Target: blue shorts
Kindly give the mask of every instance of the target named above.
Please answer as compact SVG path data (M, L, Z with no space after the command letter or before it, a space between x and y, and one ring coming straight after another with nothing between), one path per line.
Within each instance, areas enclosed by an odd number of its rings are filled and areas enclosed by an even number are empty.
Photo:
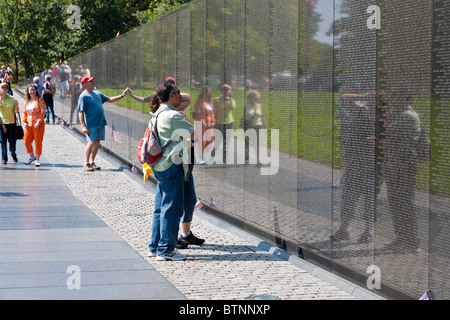
M63 81L61 81L60 84L60 89L65 90L69 90L69 81L67 80Z
M90 135L86 135L87 141L104 141L105 139L105 126L100 127L88 128L90 133Z

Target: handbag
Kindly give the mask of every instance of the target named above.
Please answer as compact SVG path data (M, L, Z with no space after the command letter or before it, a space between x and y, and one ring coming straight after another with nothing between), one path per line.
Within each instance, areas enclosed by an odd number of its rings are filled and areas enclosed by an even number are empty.
M21 118L19 113L15 114L15 119L16 123L15 132L16 140L22 140L24 137L24 131L21 122Z

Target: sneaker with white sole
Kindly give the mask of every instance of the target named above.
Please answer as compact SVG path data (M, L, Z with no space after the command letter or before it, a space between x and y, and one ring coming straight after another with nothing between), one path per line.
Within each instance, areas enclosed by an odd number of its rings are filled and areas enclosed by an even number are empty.
M40 163L39 160L36 160L35 162L35 166L38 167L40 167Z
M36 157L32 157L31 159L31 156L25 164L28 165L30 165L32 162L36 160Z
M149 251L147 255L149 257L156 257L157 255L157 253L155 252Z
M186 259L187 257L186 255L182 254L175 250L174 251L160 255L157 255L156 258L157 261L181 261Z

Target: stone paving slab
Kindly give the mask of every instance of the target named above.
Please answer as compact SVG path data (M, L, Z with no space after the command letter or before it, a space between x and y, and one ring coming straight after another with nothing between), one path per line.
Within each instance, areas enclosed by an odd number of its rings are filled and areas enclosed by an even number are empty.
M27 158L23 142L19 140L18 145L19 163L9 163L0 167L0 200L2 204L0 208L0 300L29 300L130 299L173 299L182 300L186 297L147 262L125 241L106 225L104 221L75 196L44 154L41 160L43 165L39 168L24 165ZM71 271L70 266L75 266L78 273ZM72 288L72 284L79 284L79 288ZM63 129L55 127L53 133ZM60 134L68 135L61 130ZM47 130L50 136L52 130Z

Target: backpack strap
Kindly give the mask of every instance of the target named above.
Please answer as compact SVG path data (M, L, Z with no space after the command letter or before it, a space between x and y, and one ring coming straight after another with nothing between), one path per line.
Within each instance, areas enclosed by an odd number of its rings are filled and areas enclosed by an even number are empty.
M154 115L153 113L153 118L149 121L152 122L154 116L155 120L154 125L152 125L152 132L158 141L162 148L161 142L159 136L157 128L157 119L160 114L165 111L168 111L172 110L172 109L166 106L164 107L160 107Z

